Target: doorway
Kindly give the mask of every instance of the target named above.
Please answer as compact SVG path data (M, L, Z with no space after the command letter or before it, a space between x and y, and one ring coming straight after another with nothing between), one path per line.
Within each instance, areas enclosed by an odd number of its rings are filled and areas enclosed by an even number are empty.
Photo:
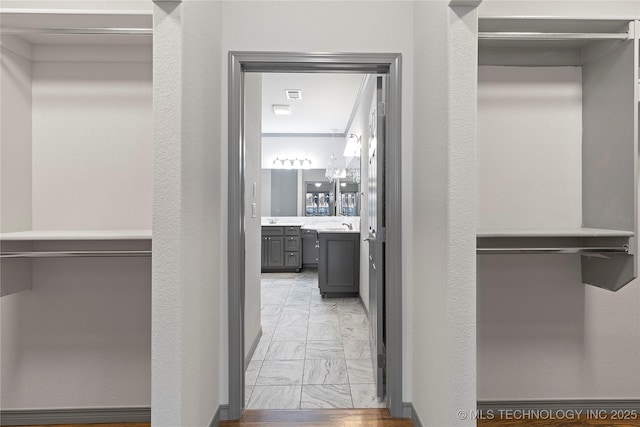
M386 291L382 293L384 300L384 313L387 341L385 354L377 357L378 367L386 366L386 393L388 406L393 416L402 416L402 330L401 231L400 154L400 55L392 54L307 54L230 52L229 60L229 246L229 419L235 419L240 417L244 401L244 358L246 345L244 335L245 273L245 157L244 116L245 72L309 72L316 73L345 72L383 75L386 83L383 91L387 101L378 107L383 109L385 117L384 134L388 143L384 151L385 191L378 194L384 194L384 215L387 219L386 227L377 237L377 241L385 244L384 258Z

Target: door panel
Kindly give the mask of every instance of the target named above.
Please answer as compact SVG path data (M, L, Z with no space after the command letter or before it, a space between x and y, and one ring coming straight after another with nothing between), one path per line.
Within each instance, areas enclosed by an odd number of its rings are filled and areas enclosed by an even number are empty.
M276 267L284 265L284 261L283 257L284 253L284 237L269 237L269 256L268 263L270 267Z
M376 97L376 110L371 119L370 128L373 134L369 144L369 204L368 208L369 218L369 227L367 240L369 244L369 304L370 330L370 341L377 395L379 401L385 398L385 366L386 362L385 329L385 280L384 270L385 248L385 217L384 213L385 187L384 162L385 142L385 110L384 106L385 96L385 77L379 76L377 80Z
M267 267L269 263L269 241L268 237L263 235L262 237L261 246L261 267Z

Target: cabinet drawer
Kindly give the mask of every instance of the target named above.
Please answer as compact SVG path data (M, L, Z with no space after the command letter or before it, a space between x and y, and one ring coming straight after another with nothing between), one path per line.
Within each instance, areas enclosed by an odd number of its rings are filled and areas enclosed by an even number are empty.
M310 237L314 239L315 240L317 240L317 231L312 229L301 229L302 237Z
M300 237L286 236L285 239L285 251L299 251L300 249Z
M287 235L291 235L298 236L300 235L300 227L298 226L287 226L285 227L284 227L286 236Z
M299 252L285 252L285 266L290 267L295 267L299 266L300 263Z
M263 236L280 236L284 235L284 227L279 227L263 226L261 232Z

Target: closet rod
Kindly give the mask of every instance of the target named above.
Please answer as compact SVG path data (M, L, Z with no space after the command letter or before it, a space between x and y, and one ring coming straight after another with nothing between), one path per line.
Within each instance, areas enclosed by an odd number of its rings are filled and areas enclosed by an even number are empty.
M147 257L152 255L151 250L98 250L86 250L82 251L39 251L31 252L27 251L17 252L0 252L0 258L50 258L73 257Z
M151 36L154 31L150 28L17 28L2 28L0 33L8 35L33 34L60 35L124 35L147 36Z
M543 254L547 253L552 254L590 254L613 253L628 253L629 249L628 245L624 245L620 247L574 247L552 248L477 248L476 250L478 254Z
M630 36L629 33L554 33L532 32L478 32L478 38L482 40L547 40L551 41L556 40L629 40Z

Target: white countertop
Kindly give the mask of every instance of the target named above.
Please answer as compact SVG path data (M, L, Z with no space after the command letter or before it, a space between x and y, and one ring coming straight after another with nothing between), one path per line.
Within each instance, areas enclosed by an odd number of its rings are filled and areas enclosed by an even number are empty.
M335 216L333 217L262 217L261 224L263 226L299 226L303 228L316 230L319 232L360 232L360 217L351 217ZM353 230L348 230L346 226L342 223L349 223L353 225ZM270 220L275 220L275 223L271 223Z

